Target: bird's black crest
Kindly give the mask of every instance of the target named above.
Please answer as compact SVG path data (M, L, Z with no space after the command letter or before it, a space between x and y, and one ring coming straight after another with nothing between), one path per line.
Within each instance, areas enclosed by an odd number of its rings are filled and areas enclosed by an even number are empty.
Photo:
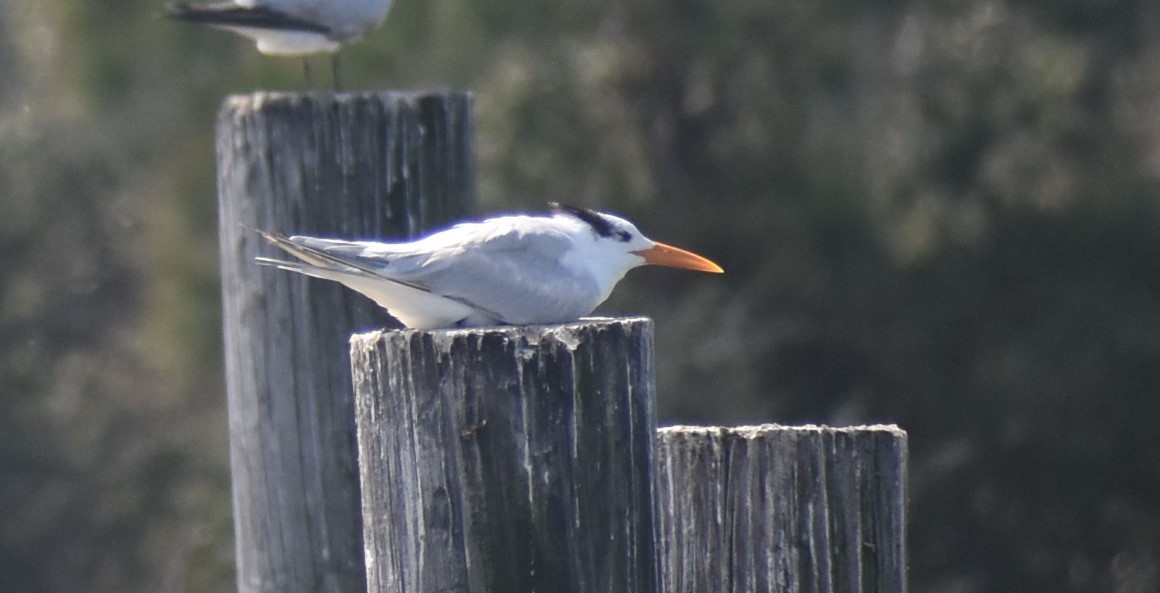
M181 3L170 6L166 16L178 20L216 26L228 26L249 27L259 29L297 31L325 34L329 32L328 28L319 24L286 15L264 7L243 7L231 2L196 4Z
M552 212L569 214L583 221L592 227L597 234L602 237L611 237L614 232L613 228L609 221L598 213L588 209L553 202L548 205Z

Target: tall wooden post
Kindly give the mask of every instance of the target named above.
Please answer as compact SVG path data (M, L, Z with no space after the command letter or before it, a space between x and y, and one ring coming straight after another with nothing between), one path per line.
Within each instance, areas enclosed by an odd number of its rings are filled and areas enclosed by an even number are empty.
M349 238L407 237L471 213L475 207L470 96L465 93L381 93L355 94L260 94L229 98L218 116L217 135L223 311L239 592L358 593L366 590L353 402L346 345L351 332L391 323L383 311L366 299L338 285L254 264L255 255L277 255L252 229Z
M585 320L565 325L428 331L404 330L355 335L350 342L356 397L369 589L371 593L497 592L512 593L658 593L651 465L655 437L652 326L648 319Z
M906 433L893 426L843 428L763 426L735 428L672 427L659 430L657 456L661 565L665 593L704 591L725 593L858 592L906 593L905 518Z

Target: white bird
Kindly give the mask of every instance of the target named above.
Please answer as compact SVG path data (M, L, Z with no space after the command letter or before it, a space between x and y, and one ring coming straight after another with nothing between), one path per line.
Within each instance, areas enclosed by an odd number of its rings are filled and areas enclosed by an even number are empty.
M303 261L293 262L261 257L256 258L259 263L341 283L371 298L407 327L425 329L437 328L560 323L575 320L594 311L629 270L647 263L722 274L721 267L701 256L648 239L633 224L614 215L553 203L551 216L505 216L455 226L412 242L388 243L326 239L301 236L285 237L259 231L269 242Z
M259 51L266 55L299 56L318 53L334 53L343 45L356 41L383 22L392 4L392 0L236 0L223 2L193 4L181 3L170 6L167 16L177 20L198 23L234 32L255 40ZM337 87L337 56L332 58L333 73ZM303 62L309 79L308 63Z

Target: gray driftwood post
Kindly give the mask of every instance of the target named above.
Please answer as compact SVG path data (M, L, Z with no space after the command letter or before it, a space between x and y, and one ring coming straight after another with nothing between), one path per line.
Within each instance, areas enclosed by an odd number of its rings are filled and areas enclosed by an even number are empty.
M223 312L239 591L243 593L357 593L366 590L352 395L346 345L351 331L383 326L390 319L370 301L334 283L320 281L254 264L256 254L276 255L253 230L346 237L408 237L474 210L470 99L468 93L381 93L355 94L260 94L228 98L218 117L217 132Z
M671 427L659 430L657 457L659 513L663 590L667 593L781 593L796 592L843 593L869 592L904 593L906 562L904 546L906 434L894 426L840 428L764 426L736 428Z
M351 348L359 431L369 592L376 593L492 592L515 593L658 593L651 469L655 430L651 321L643 318L580 321L565 325L430 331L385 331L353 336Z

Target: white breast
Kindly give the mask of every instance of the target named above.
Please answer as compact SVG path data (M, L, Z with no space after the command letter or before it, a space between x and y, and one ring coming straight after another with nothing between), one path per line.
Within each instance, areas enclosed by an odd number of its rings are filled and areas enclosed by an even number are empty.
M260 52L267 55L295 56L325 52L334 52L338 50L341 44L320 33L314 32L265 29L229 26L224 28L234 32L254 39Z

